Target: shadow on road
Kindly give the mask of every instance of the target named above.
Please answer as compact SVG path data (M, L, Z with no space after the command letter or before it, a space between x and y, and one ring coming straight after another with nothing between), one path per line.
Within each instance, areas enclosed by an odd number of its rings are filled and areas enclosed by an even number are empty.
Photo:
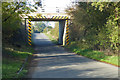
M68 53L68 52L63 49L65 48L56 45L51 42L45 34L40 34L38 33L33 35L33 39L35 46L35 48L34 46L36 52L33 55L33 59L30 66L29 73L27 77L32 78L117 78L118 76L118 68L110 65L108 64L103 63L95 61L91 59L86 58L75 54L73 53Z

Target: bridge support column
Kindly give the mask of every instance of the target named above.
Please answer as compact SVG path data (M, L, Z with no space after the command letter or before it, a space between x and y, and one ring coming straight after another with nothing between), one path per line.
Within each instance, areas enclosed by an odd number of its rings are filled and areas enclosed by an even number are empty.
M67 45L66 44L66 29L67 25L66 24L67 22L65 20L65 24L63 36L63 46Z
M59 44L61 44L62 46L63 42L63 37L65 24L65 21L59 21L59 41L58 39Z

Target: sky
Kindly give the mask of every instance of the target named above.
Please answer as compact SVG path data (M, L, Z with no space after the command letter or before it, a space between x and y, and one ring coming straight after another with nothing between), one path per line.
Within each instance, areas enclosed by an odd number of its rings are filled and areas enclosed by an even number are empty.
M65 13L64 10L69 6L71 6L71 2L74 1L79 1L77 0L41 0L42 2L42 6L43 8L38 7L37 13L41 13L42 10L40 9L45 9L45 13L56 13L56 9L58 9L59 9L60 13ZM31 5L34 5L35 4L34 1L40 1L38 0L29 0ZM58 8L56 8L56 7L57 7Z
M56 9L58 9L55 7L58 7L60 11L60 12L64 13L64 9L67 8L68 5L70 5L70 2L73 0L42 0L43 6L44 10L45 8L45 13L56 13ZM41 9L39 9L38 12L41 12Z

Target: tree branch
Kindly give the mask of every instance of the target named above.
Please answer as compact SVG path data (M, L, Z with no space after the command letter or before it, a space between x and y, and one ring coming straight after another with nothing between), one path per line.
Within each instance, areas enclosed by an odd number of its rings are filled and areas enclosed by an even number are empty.
M7 21L11 16L14 12L15 13L16 10L19 9L19 6L21 2L20 2L13 11L9 16L2 21L3 22Z

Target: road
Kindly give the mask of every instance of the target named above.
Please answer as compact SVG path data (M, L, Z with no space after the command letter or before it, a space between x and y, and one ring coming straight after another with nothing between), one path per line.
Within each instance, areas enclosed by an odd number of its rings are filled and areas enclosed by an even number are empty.
M46 35L42 33L34 33L33 36L33 41L35 45L35 51L34 56L29 69L29 73L27 77L30 78L118 78L118 68L112 65L103 63L101 62L95 61L91 59L89 59L79 55L77 55L74 53L69 52L67 51L62 47L56 45L52 43Z

